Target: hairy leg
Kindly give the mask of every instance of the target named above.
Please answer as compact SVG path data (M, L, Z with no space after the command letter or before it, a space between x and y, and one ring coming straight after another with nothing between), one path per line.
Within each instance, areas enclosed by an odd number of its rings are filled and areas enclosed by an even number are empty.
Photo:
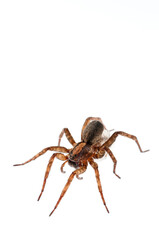
M38 202L39 201L44 190L46 182L47 179L52 166L53 162L55 158L55 157L63 161L65 161L68 157L60 153L54 153L51 157L47 166L44 178L42 189L40 194L38 198Z
M68 161L67 159L61 166L61 168L60 168L62 173L66 173L65 172L63 169L65 165Z
M59 137L58 146L60 146L61 138L62 138L64 133L65 133L66 137L70 143L74 146L76 145L76 143L71 134L69 130L67 129L69 128L64 128L60 134Z
M54 212L61 200L68 189L75 175L76 175L77 178L78 176L79 175L85 172L87 168L87 165L86 165L82 167L72 172L72 173L68 179L67 183L66 184L63 189L58 201L57 202L53 210L50 214L49 216L51 216L53 212Z
M107 155L107 154L104 148L100 149L102 148L97 148L96 152L93 154L93 158L98 159L103 157Z
M108 213L109 213L109 211L106 205L106 203L103 195L102 188L101 184L100 177L98 169L98 167L97 163L93 161L93 159L89 160L90 165L92 166L95 172L96 179L97 181L98 187L101 197L103 201L103 203L105 206Z
M117 161L111 150L107 147L105 147L105 149L111 158L114 164L113 172L119 179L120 177L120 176L116 174L116 169Z
M65 153L68 153L69 151L67 148L58 146L51 146L53 147L48 147L44 149L40 152L34 156L34 157L27 161L23 163L19 164L16 164L12 166L17 166L24 165L34 160L48 151L48 150L53 151L57 151Z
M119 135L127 137L135 141L139 148L140 152L146 152L150 150L146 150L144 151L142 150L140 145L136 136L132 135L129 134L121 131L120 131L113 133L113 135L101 146L103 147L107 146L105 147L110 147L115 141L118 135L119 137Z

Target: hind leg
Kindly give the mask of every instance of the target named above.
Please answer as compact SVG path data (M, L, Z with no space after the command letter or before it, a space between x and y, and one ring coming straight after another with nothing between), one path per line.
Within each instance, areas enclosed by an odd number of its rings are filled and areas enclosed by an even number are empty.
M58 146L60 146L61 138L62 138L64 133L65 133L66 137L70 143L74 146L76 145L76 143L71 134L68 128L64 128L60 134L59 137Z
M106 147L107 148L105 148L107 152L111 158L114 164L113 171L113 172L118 178L122 178L120 176L116 174L116 169L117 161L115 157L110 149Z
M135 141L138 146L139 149L141 153L146 152L150 150L146 150L144 151L142 150L140 145L136 136L130 134L120 131L113 133L113 135L101 146L104 147L109 147L114 143L116 139L119 135L127 137Z

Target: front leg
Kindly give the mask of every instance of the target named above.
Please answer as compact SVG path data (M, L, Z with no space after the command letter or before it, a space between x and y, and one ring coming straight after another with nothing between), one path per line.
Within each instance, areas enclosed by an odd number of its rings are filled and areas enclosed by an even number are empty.
M39 201L44 190L47 178L48 178L50 170L51 170L52 165L55 158L55 157L59 159L60 160L65 161L69 158L68 157L60 153L54 153L51 157L47 166L44 178L41 192L38 198L38 202Z
M89 162L93 169L94 169L97 183L98 187L98 189L100 193L103 203L104 204L107 211L109 214L109 211L106 204L103 194L102 189L100 178L99 171L98 170L98 166L96 162L95 163L93 159L90 159Z
M135 141L139 148L140 152L143 152L141 153L146 152L150 150L146 150L144 151L142 150L140 145L136 136L120 131L117 132L113 133L113 135L103 144L101 148L108 147L108 148L114 143L116 139L119 135L127 137Z
M81 167L78 169L72 172L72 173L68 179L67 183L66 184L63 189L58 201L57 202L53 210L50 214L49 216L53 215L52 214L55 210L63 197L68 189L75 175L76 175L77 178L80 174L81 174L85 172L87 168L87 165L86 165L82 167Z
M33 157L29 160L23 163L19 164L12 165L15 166L19 166L24 165L34 160L48 151L48 150L53 151L61 152L65 153L69 153L69 149L68 149L64 147L56 146L51 146L53 147L48 147L43 149L42 151L38 153Z

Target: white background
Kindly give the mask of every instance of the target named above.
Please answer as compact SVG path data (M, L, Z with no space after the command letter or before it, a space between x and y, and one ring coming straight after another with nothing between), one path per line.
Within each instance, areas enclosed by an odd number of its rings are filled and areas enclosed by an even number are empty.
M34 0L22 1L12 1L2 0L0 4L0 95L1 111L0 138L1 142L0 161L0 196L1 239L93 239L110 239L159 239L158 226L159 217L158 176L159 161L158 150L159 117L158 116L159 88L157 83L159 79L159 0L108 1L96 0L38 1ZM16 163L22 163L44 148L51 145L57 145L58 136L63 127L69 128L76 141L80 141L80 133L83 122L88 116L97 116L102 118L108 129L121 130L136 135L143 149L151 149L148 153L140 153L135 143L131 140L120 136L111 148L118 161L117 172L121 177L121 181L112 173L113 165L109 157L99 162L99 169L102 183L103 191L110 213L106 212L99 194L93 170L89 167L83 175L83 181L78 181L76 177L52 217L47 217L54 207L73 168L65 166L66 174L60 172L61 161L55 160L47 182L45 190L40 202L36 201L40 192L45 171L51 152L47 153L32 163L21 167L12 167ZM67 147L71 147L64 136L61 144Z

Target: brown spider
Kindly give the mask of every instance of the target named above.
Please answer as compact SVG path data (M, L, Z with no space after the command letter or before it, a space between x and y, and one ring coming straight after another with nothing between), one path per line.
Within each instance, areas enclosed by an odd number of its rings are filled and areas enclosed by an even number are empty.
M18 166L23 165L34 160L49 150L59 152L53 154L50 159L45 173L43 184L41 192L38 198L39 201L43 192L48 176L55 157L65 162L61 166L61 170L64 174L63 168L66 163L75 168L76 170L71 173L65 186L64 187L62 192L53 210L49 216L51 216L69 187L75 175L79 179L83 179L79 175L85 172L87 168L88 162L94 170L100 194L107 211L109 214L109 211L106 205L103 194L102 189L98 168L98 166L94 159L98 159L103 157L107 152L112 160L114 164L113 173L119 178L120 178L116 173L116 169L117 161L109 147L114 143L118 135L124 136L134 140L137 144L139 148L140 152L146 152L150 150L142 151L142 150L138 141L136 137L127 133L120 131L114 132L111 137L109 132L104 125L101 119L93 117L88 117L84 123L81 134L81 142L76 143L68 129L69 128L64 128L59 136L58 146L54 146L48 147L44 149L29 160L21 164L17 164L13 166ZM73 148L69 149L60 146L61 139L64 133L69 141L73 146ZM63 153L67 153L67 155L61 154Z

